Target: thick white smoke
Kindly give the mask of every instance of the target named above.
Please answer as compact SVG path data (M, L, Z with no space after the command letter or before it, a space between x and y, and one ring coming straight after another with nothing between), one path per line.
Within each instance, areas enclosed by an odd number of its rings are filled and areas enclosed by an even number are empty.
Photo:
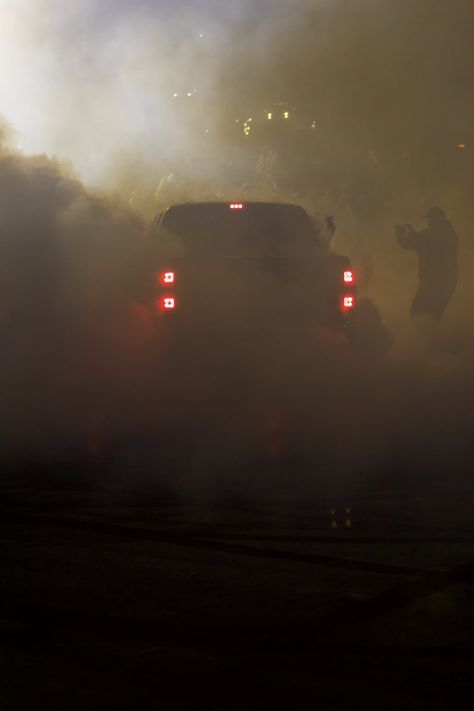
M348 472L399 470L405 461L426 471L468 461L473 341L471 324L472 207L470 199L472 100L466 97L468 31L472 2L439 2L435 13L432 1L291 2L225 3L110 2L42 0L0 0L0 111L15 131L0 156L1 210L3 369L5 388L1 413L6 451L52 452L103 438L104 421L111 438L153 428L171 408L173 417L186 410L190 422L204 407L209 414L202 461L216 448L213 424L230 416L229 441L236 452L268 414L264 401L289 412L298 436L309 448L317 441L329 466ZM300 188L300 155L288 171L287 184L294 184L294 198L314 208L336 214L336 249L353 257L361 272L365 295L374 298L395 339L387 361L369 361L364 353L348 357L344 349L335 356L312 334L281 344L276 335L271 344L278 354L270 363L263 352L245 353L247 390L234 389L228 398L213 373L196 383L190 369L179 390L170 390L157 366L160 344L141 295L145 226L132 210L149 215L149 205L140 196L153 195L162 177L174 172L219 193L216 177L221 160L233 169L246 145L228 137L227 123L281 99L315 115L321 136L313 163L314 190ZM416 264L394 242L393 223L413 221L420 228L427 206L442 205L460 234L461 268L459 288L439 330L409 322L408 306L416 287Z

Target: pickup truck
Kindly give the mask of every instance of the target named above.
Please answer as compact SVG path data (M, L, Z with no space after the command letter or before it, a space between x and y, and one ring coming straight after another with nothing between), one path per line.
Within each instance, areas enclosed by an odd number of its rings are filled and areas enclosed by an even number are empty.
M318 230L303 207L293 204L237 201L181 204L172 206L157 216L152 224L150 234L153 247L154 273L154 309L158 318L174 331L179 328L217 338L226 328L241 338L265 338L265 330L271 322L284 329L303 319L331 329L347 330L356 307L355 275L348 257L335 254L323 243Z

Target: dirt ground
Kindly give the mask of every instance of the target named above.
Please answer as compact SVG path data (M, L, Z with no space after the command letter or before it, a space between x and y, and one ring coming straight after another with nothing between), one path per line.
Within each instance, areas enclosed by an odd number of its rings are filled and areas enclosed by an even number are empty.
M0 706L7 711L19 709L267 709L285 708L310 709L472 709L474 700L472 585L474 581L474 535L472 529L472 491L457 492L447 487L423 495L368 491L330 499L322 495L313 501L173 499L157 492L141 495L106 487L33 486L31 482L5 479L2 483L1 589L0 643L1 667Z

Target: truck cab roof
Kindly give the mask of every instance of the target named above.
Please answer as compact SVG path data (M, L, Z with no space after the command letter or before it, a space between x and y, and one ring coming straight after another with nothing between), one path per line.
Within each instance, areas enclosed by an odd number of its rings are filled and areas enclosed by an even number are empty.
M305 209L299 205L284 203L233 201L235 202L218 202L186 203L173 206L156 217L151 230L159 237L179 240L187 255L238 256L250 256L300 257L309 256L320 249L318 233Z

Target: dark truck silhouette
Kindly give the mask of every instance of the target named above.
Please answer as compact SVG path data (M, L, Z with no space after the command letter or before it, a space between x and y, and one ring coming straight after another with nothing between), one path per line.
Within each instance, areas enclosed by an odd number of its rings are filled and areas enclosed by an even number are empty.
M305 319L332 329L347 329L356 306L355 277L348 257L337 255L330 251L305 210L300 206L290 204L254 202L176 204L158 215L152 224L151 233L155 267L155 304L157 315L175 332L179 325L188 332L213 334L216 339L227 326L241 337L265 337L265 331L271 323L283 328Z

